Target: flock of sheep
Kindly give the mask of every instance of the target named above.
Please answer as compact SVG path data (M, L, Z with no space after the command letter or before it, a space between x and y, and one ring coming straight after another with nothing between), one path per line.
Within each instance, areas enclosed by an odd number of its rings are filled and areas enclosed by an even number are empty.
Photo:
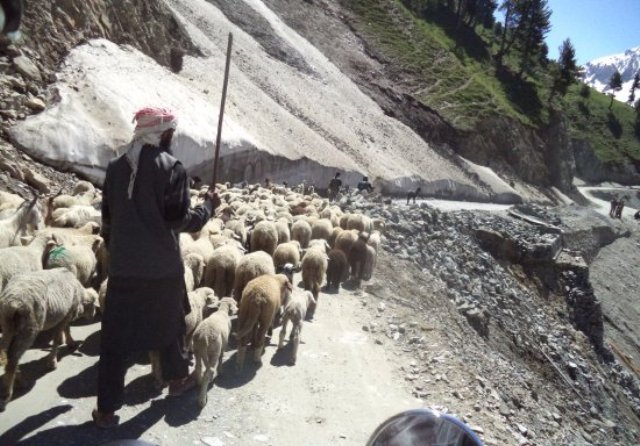
M186 345L194 353L196 378L200 384L199 405L206 405L208 385L215 377L231 332L232 321L237 313L236 336L238 340L237 370L242 370L247 348L252 346L254 361L260 363L266 340L275 324L282 322L278 348L283 348L288 321L293 325L290 338L293 345L291 362L295 364L302 322L315 314L321 287L326 279L327 289L339 289L341 283L351 278L359 285L361 280L369 280L374 269L384 221L357 214L347 214L315 193L302 194L304 188L291 189L276 185L267 189L256 185L239 188L227 184L217 186L222 202L215 215L198 233L180 233L181 252L185 268L185 282L192 311L186 317ZM0 411L12 397L19 359L32 344L39 333L50 330L53 335L53 348L47 359L49 367L56 368L57 347L65 341L70 350L77 347L71 336L69 324L80 317L94 318L96 309L104 309L108 276L108 251L99 234L101 193L88 182L80 181L69 196L60 194L43 200L25 200L16 195L0 191L0 362L5 364L4 382L0 396ZM160 381L157 354L150 352L153 375ZM293 284L293 273L301 270L304 291ZM192 189L192 202L197 205L204 192Z

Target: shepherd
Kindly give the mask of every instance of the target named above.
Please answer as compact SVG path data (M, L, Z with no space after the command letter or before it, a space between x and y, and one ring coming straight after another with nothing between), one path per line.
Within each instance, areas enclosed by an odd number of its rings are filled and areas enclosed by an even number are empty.
M196 385L188 376L189 358L184 346L185 326L184 315L190 312L184 280L184 268L180 252L178 232L195 232L200 230L221 202L214 190L209 188L202 205L190 208L189 180L184 167L172 154L171 143L178 121L171 111L158 108L143 108L135 114L134 120L136 124L132 141L126 153L109 163L103 187L102 216L102 234L109 252L109 279L102 325L98 375L97 408L91 415L98 428L108 428L117 425L119 420L115 413L123 405L123 391L128 358L136 351L158 351L162 376L169 385L169 394L176 397Z

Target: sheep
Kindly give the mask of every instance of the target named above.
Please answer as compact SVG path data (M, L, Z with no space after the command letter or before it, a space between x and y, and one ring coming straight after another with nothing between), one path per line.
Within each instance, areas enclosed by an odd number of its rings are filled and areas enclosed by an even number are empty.
M96 254L100 248L103 242L103 238L97 238L94 242L92 246L78 245L61 245L55 237L49 242L49 246L53 249L49 249L46 257L43 262L45 269L51 269L60 267L64 267L71 271L82 284L85 287L89 286L91 281L96 273L98 264Z
M275 225L273 222L265 221L260 221L254 228L251 234L251 251L257 251L262 250L272 256L277 246L278 238L278 233Z
M305 254L302 260L302 275L305 291L310 289L316 302L318 301L320 288L324 280L328 264L328 259L325 246L328 246L327 241L321 240L324 245L317 243L312 244ZM316 304L310 306L308 314L311 319L315 312Z
M81 195L94 195L96 191L92 183L82 180L77 182L73 189L71 194L74 196Z
M23 198L18 195L3 191L0 191L0 210L11 209L16 209L20 207L25 201Z
M205 314L206 307L217 304L218 299L214 292L214 290L208 287L201 287L187 293L187 295L191 310L188 314L185 315L185 323L186 327L185 336L185 347L190 351L192 351L192 337L197 327L208 314Z
M314 223L312 227L311 238L314 239L320 239L329 240L333 231L333 225L329 219L319 219Z
M101 224L101 212L89 205L74 205L68 208L63 208L55 209L52 214L52 226L61 227L71 227L78 228L85 225L89 222L93 222Z
M344 231L341 227L337 226L335 227L334 227L328 241L330 246L334 248L336 244L336 240L339 235Z
M229 220L225 225L225 229L229 229L233 231L236 235L243 246L247 243L247 231L242 221L238 220Z
M303 293L293 293L289 301L285 306L281 329L279 339L278 349L284 348L284 342L286 334L286 329L288 321L292 321L292 328L291 335L293 344L293 348L290 362L293 366L297 360L297 354L303 322L306 317L307 309L313 306L315 306L316 302L311 292L307 291Z
M336 238L335 245L334 247L343 251L348 259L352 247L355 242L358 238L358 233L354 230L345 230L339 234Z
M276 249L273 256L274 265L276 269L283 266L288 263L291 263L296 270L300 267L300 260L302 252L300 244L296 239L287 243L280 244Z
M52 349L46 360L49 367L54 370L57 365L57 354L58 346L62 339L62 333L66 335L67 344L72 351L78 346L71 336L69 324L79 317L93 318L98 295L92 290L85 290L71 272L63 268L58 269L30 272L14 277L0 295L0 324L3 334L0 344L0 351L6 352L7 360L5 370L3 398L0 402L0 411L4 410L5 406L11 400L19 360L24 353L33 343L38 333L52 329L54 332Z
M271 330L274 319L282 306L287 304L292 289L292 285L284 274L270 274L258 277L249 282L243 292L239 306L237 331L236 336L239 341L236 366L238 373L243 368L247 345L251 339L254 349L254 362L261 364L261 358L264 348L266 334Z
M298 220L293 223L291 231L291 239L299 242L302 248L307 248L309 241L311 238L311 226L306 221L302 220Z
M39 271L43 269L43 260L46 254L48 248L50 248L49 241L53 240L52 236L44 235L39 235L32 238L26 246L17 246L4 248L0 248L0 290L2 290L9 280L15 275L19 273L35 271Z
M372 247L373 247L376 253L380 250L379 249L381 242L381 235L380 231L376 230L375 230L373 231L372 231L367 241L367 244Z
M371 218L361 214L351 214L347 220L346 229L354 229L361 232L365 231L370 233L371 229Z
M353 245L348 256L349 263L351 268L351 275L356 278L359 284L364 276L364 268L368 253L367 247L368 233L362 232L359 236L357 241Z
M206 265L204 275L203 284L214 289L218 297L222 297L231 296L234 284L237 266L242 258L245 250L237 240L228 240L225 244L215 249L210 262Z
M193 291L197 287L200 285L203 275L205 266L205 262L201 255L194 252L183 257L184 270L184 279L187 292Z
M244 256L239 262L235 272L234 289L233 297L239 302L240 302L245 286L252 280L257 277L264 274L275 274L275 269L272 257L263 251L258 251Z
M199 234L199 238L190 242L188 239L185 239L186 242L183 247L181 243L181 253L183 260L190 254L196 254L200 256L203 260L206 265L209 262L213 254L214 248L209 238L208 231L204 231Z
M204 408L207 402L207 395L208 385L214 380L221 365L231 329L231 317L238 312L238 308L234 299L227 297L223 297L219 302L217 311L206 318L197 326L193 334L192 340L195 363L195 369L194 373L197 379L199 386L199 391L198 402L200 408Z
M347 223L351 215L352 214L346 213L341 216L339 221L339 225L342 229L346 230L347 228Z
M362 279L367 281L371 279L374 270L377 262L377 253L373 247L367 244L367 251L365 261L362 268Z
M279 218L275 223L276 230L278 235L278 245L280 244L289 242L291 238L288 219L283 218Z
M327 278L327 289L332 289L339 291L341 282L348 280L349 276L349 264L346 256L341 249L332 249L328 255L328 263L326 276Z
M13 215L3 220L0 220L0 248L12 246L16 246L20 244L20 235L27 235L27 229L31 226L34 230L44 228L44 220L37 207L37 199L35 198L29 202L23 202Z

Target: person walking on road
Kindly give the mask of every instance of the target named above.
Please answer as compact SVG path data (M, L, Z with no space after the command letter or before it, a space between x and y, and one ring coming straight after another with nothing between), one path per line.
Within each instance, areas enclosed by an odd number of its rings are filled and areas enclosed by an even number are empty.
M127 362L132 353L140 351L157 351L163 379L169 383L169 395L178 396L196 384L188 375L188 357L184 344L185 326L184 315L190 312L184 280L184 270L178 238L179 232L197 232L208 221L220 201L213 189L208 190L203 205L190 208L189 181L183 164L171 153L171 142L178 120L168 109L146 108L136 112L134 119L136 123L133 139L127 152L109 163L103 187L102 216L102 234L109 252L109 278L102 324L97 390L97 409L91 413L97 427L106 428L118 425L119 417L114 413L122 407L125 375L128 367Z

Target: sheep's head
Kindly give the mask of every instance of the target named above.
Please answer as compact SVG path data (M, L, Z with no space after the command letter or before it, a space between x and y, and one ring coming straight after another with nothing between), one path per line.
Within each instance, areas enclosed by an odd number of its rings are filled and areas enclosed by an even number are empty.
M99 306L99 298L98 294L94 289L90 288L85 288L82 299L82 310L79 316L86 319L91 319L95 316L96 310Z

